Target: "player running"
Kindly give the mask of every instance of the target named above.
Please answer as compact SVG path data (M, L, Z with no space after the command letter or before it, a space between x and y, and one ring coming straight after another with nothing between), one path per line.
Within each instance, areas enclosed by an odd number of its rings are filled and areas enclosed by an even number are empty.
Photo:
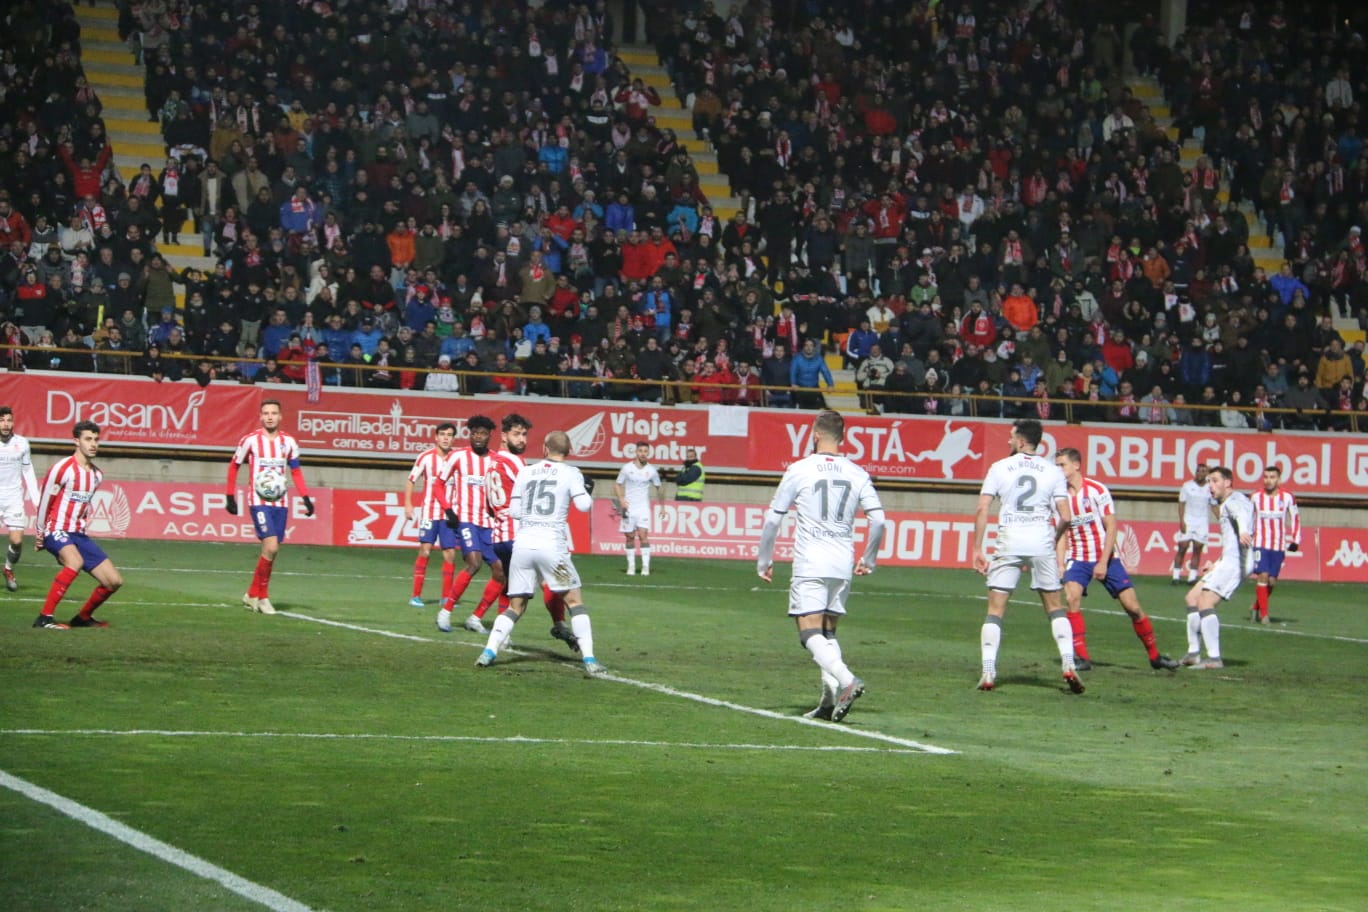
M1256 580L1256 597L1251 609L1251 620L1264 625L1269 625L1269 601L1284 562L1285 552L1297 552L1300 547L1300 526L1299 511L1292 493L1281 487L1281 469L1277 466L1266 466L1262 475L1263 488L1251 497L1255 515L1253 545L1255 552L1253 572Z
M1144 646L1153 669L1177 669L1180 663L1158 652L1151 621L1142 609L1132 582L1116 552L1117 521L1112 498L1107 487L1094 479L1084 477L1081 471L1081 453L1075 448L1062 448L1057 453L1055 462L1064 474L1068 488L1072 519L1066 535L1057 544L1057 559L1064 568L1063 587L1072 634L1076 671L1091 670L1081 604L1091 582L1099 581L1130 617L1134 631Z
M477 667L492 666L541 580L554 592L563 594L573 632L582 655L584 671L590 678L606 671L595 659L591 621L581 597L581 582L569 552L567 519L571 505L584 513L593 506L588 484L578 468L564 463L570 447L569 437L563 431L553 431L545 437L544 460L524 467L518 474L508 503L511 516L518 523L509 572L510 607L495 619L485 648L475 662Z
M518 474L525 466L523 455L528 444L529 421L521 415L509 413L500 422L502 448L494 457L495 467L486 477L486 495L490 514L494 552L505 571L510 567L516 531L516 522L509 511L509 501ZM578 646L571 628L566 622L564 598L554 592L543 582L542 593L545 606L553 621L551 636L564 642L578 652ZM508 608L507 581L490 578L473 613L474 617L481 622L488 608L498 601L503 611Z
M1191 584L1197 580L1201 559L1208 537L1212 503L1207 486L1209 467L1201 464L1195 469L1194 478L1182 483L1179 494L1179 530L1176 536L1176 553L1171 567L1172 583L1176 584L1182 581L1184 561L1190 547L1191 559L1186 581Z
M1182 660L1182 665L1213 669L1224 668L1220 644L1220 624L1215 610L1219 603L1230 599L1241 583L1253 570L1253 530L1255 510L1249 498L1233 489L1233 476L1229 468L1213 466L1208 473L1208 487L1212 498L1219 506L1218 512L1221 535L1222 554L1219 560L1206 566L1202 578L1186 593L1188 652ZM1204 642L1208 657L1206 661L1201 660L1201 649Z
M94 618L93 613L124 584L121 574L99 545L86 534L88 516L94 496L103 478L103 472L92 462L99 449L100 428L94 422L82 421L73 425L74 453L52 466L44 478L38 509L36 550L48 550L61 566L50 588L41 611L32 626L36 628L63 629L70 627L107 627L109 623ZM98 583L77 615L67 625L56 622L55 611L71 584L83 569Z
M30 503L36 507L39 499L39 490L31 459L31 449L27 439L14 433L15 420L10 406L0 406L0 519L9 533L3 570L6 588L13 593L18 587L13 568L22 555L23 536L28 524L28 511Z
M1039 420L1022 418L1014 423L1008 440L1013 455L993 463L982 486L975 515L973 567L988 579L987 616L981 630L982 673L977 689L988 692L995 688L996 661L1001 639L1001 626L1010 594L1014 591L1024 566L1031 569L1031 588L1038 592L1058 648L1064 681L1075 695L1085 692L1075 668L1071 626L1059 599L1060 583L1056 541L1065 534L1072 519L1067 484L1059 468L1036 454L1044 430ZM990 559L985 549L988 514L994 498L1000 501L995 553Z
M430 554L434 544L439 545L443 559L442 572L442 593L450 588L455 571L456 531L446 525L444 491L454 457L455 425L446 421L436 426L433 447L423 452L416 458L405 483L404 499L406 516L418 524L419 553L414 565L412 595L408 605L418 608L425 607L421 596ZM415 486L421 479L424 487L420 505L416 507L412 503Z
M840 414L826 409L818 414L813 425L815 452L788 467L771 502L757 552L757 574L767 582L773 581L773 553L782 518L792 508L797 514L788 614L795 619L800 644L808 650L821 672L822 693L819 705L804 715L808 718L840 722L865 690L864 682L852 673L844 661L836 636L837 623L845 615L852 575L872 574L884 530L885 514L868 473L838 452L844 437L844 421ZM857 563L854 557L854 522L857 511L863 511L869 523L865 551Z
M275 560L285 539L289 513L284 496L274 501L264 500L258 489L263 473L277 473L284 478L287 469L308 516L314 516L314 504L307 492L301 467L299 446L292 436L281 431L282 407L278 400L269 399L262 402L259 414L260 428L243 436L230 461L227 478L226 511L232 515L238 515L239 509L236 497L237 476L240 465L250 464L247 508L262 546L249 589L241 600L249 610L272 616L276 611L269 598L269 583Z
M494 459L489 446L495 423L485 415L474 415L465 423L470 434L470 446L457 451L450 464L446 493L453 512L458 544L464 556L465 567L455 574L449 586L444 592L435 624L443 632L451 632L450 614L483 564L487 563L494 578L501 582L505 579L504 567L500 564L494 550L485 479L494 466ZM479 633L486 633L483 623L472 614L464 622L464 628Z
M652 522L652 511L650 505L650 487L655 486L659 506L663 508L664 490L657 467L649 463L651 451L649 441L641 440L635 444L634 459L622 467L615 481L615 504L621 512L620 532L624 533L628 575L636 575L636 558L633 548L635 542L641 557L641 575L650 576L650 557L649 534Z

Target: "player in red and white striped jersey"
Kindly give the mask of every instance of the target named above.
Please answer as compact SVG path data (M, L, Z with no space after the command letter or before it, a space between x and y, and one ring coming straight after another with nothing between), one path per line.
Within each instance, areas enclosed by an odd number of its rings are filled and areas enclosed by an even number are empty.
M409 604L413 607L423 607L422 593L430 552L434 544L439 544L442 555L442 591L449 589L455 570L456 532L445 521L445 511L450 507L446 491L454 456L455 424L444 422L436 426L434 447L417 456L407 478L404 495L406 516L418 525L419 551L414 566L412 595ZM421 504L415 508L413 501L415 486L421 479L424 483Z
M516 525L508 506L517 475L525 466L523 455L528 444L529 421L521 415L510 413L501 422L503 449L494 455L494 467L486 476L486 489L495 552L506 573L511 561ZM553 621L552 636L565 642L578 652L577 641L566 619L563 595L553 593L544 582L542 588L544 603ZM498 600L501 613L508 605L507 580L490 579L472 616L481 622L488 608Z
M474 415L465 422L470 435L470 446L457 451L453 456L447 478L447 494L457 525L458 544L464 556L465 567L455 574L450 585L445 589L435 625L443 632L451 632L450 619L452 610L482 566L487 563L494 579L501 583L505 580L504 570L494 550L485 479L494 466L494 455L490 451L490 441L495 426L493 420L483 415ZM483 633L487 632L480 620L472 614L464 623L466 629Z
M38 509L36 549L53 553L62 568L53 581L40 614L32 626L36 628L63 629L69 627L107 627L108 623L92 618L93 612L123 585L121 574L100 547L86 534L89 510L104 475L92 460L98 454L100 430L94 422L82 421L74 425L75 452L50 468L43 481ZM71 584L83 569L96 579L97 585L77 615L65 626L54 619L55 610Z
M250 465L248 511L261 544L261 551L248 592L242 597L243 604L251 610L266 614L274 614L275 610L269 598L269 582L275 559L285 538L289 513L286 499L270 503L257 493L258 475L267 472L278 472L284 476L286 469L304 506L306 518L314 516L314 504L307 492L300 463L298 444L292 436L281 431L282 409L280 401L268 399L262 402L259 415L261 427L241 438L230 462L227 478L226 510L232 515L238 515L236 485L239 465Z
M1072 631L1076 670L1091 670L1081 603L1091 581L1099 581L1130 617L1134 631L1144 646L1153 669L1177 669L1179 663L1159 653L1151 621L1141 607L1132 582L1117 552L1117 521L1112 497L1106 485L1081 475L1081 453L1074 448L1061 448L1056 455L1056 464L1065 475L1072 517L1066 533L1057 544L1060 564L1065 567L1062 579L1070 626Z
M1267 465L1262 474L1263 489L1251 495L1254 511L1253 547L1255 551L1254 575L1256 580L1255 600L1251 608L1251 620L1265 625L1269 624L1269 599L1284 562L1285 551L1297 552L1300 547L1300 524L1299 511L1293 495L1281 487L1281 468Z

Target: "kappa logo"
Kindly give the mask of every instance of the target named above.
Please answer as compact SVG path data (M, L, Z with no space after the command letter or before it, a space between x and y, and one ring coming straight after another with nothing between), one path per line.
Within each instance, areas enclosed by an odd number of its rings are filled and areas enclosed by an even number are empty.
M127 494L121 486L111 485L98 490L92 499L87 517L87 529L90 534L118 537L126 535L131 524L132 510Z
M954 465L967 458L980 459L982 454L972 452L973 431L971 427L962 427L952 430L952 422L946 421L944 434L936 448L906 457L909 462L919 463L926 461L940 462L944 479L954 479Z
M1368 446L1362 445L1352 445L1347 448L1346 456L1347 464L1346 468L1349 481L1356 486L1368 487Z
M1327 566L1341 566L1349 568L1360 568L1368 564L1368 552L1364 551L1361 545L1357 540L1353 541L1341 539L1337 549L1327 562Z

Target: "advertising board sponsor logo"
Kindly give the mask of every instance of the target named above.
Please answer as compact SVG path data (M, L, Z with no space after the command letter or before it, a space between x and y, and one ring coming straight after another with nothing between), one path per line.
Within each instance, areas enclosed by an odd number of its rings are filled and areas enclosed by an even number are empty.
M133 436L154 441L196 440L200 430L201 409L207 397L203 390L193 391L180 402L156 402L114 398L84 398L74 391L48 388L45 399L45 420L49 425L69 426L79 421L92 421L99 425L105 438ZM127 392L137 393L140 389L135 387ZM108 390L111 395L116 387Z

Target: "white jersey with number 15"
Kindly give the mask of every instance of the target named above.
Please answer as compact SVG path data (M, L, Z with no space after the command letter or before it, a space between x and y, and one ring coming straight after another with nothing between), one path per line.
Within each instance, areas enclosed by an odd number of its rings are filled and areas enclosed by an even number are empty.
M592 505L592 498L587 492L582 474L578 468L561 462L543 460L526 466L518 473L509 502L509 514L517 521L515 547L567 552L569 545L567 521L571 504L581 511L587 511Z

